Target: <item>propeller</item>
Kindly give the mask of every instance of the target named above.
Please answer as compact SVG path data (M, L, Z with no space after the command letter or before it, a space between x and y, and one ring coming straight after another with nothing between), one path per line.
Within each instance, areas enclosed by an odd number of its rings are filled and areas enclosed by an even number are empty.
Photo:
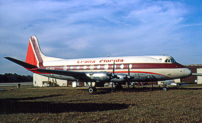
M118 77L114 74L115 72L115 62L114 60L113 69L113 73L111 75L111 79ZM113 83L112 81L112 86L111 90L113 93Z
M128 72L127 79L129 82L130 76L130 63L128 66Z
M128 90L129 92L129 88L130 78L131 78L130 75L130 64L128 64L128 75L126 76L127 78Z
M117 75L113 74L115 73L115 63L114 61L113 68L113 73L111 75L111 79L116 78L117 78Z

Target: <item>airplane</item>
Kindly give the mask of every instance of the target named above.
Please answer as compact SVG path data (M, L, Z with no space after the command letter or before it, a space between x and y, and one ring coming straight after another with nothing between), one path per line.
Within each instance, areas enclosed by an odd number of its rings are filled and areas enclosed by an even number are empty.
M167 80L179 78L184 78L189 76L192 74L191 70L176 62L174 58L170 56L134 56L112 57L86 58L74 59L64 59L52 57L45 56L42 52L39 45L38 40L36 36L31 36L29 40L28 48L25 62L11 57L4 57L13 62L22 66L31 72L39 74L48 77L72 81L90 82L94 82L98 83L99 82L103 83L107 82L111 82L115 83L116 87L114 88L122 88L122 83L126 82L130 83L131 82L141 82L154 81ZM96 87L89 86L88 92L92 93L96 92Z

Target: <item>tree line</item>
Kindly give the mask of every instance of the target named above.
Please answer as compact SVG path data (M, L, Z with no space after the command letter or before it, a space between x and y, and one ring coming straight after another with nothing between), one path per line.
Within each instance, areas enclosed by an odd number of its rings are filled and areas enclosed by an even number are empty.
M32 82L33 81L33 77L29 75L19 75L15 73L14 74L10 73L6 73L4 74L0 74L0 80L1 84L3 82Z

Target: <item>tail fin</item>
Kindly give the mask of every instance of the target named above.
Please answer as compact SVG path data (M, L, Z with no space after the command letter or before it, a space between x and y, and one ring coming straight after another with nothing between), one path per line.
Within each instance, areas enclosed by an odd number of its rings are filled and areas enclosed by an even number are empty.
M39 68L43 67L43 60L45 57L46 56L42 53L37 39L36 36L31 36L29 42L27 53L25 62L36 66Z
M31 36L29 42L27 53L26 59L25 62L36 66L39 68L44 68L43 63L43 62L48 61L49 61L64 60L59 58L49 57L45 56L42 52L39 45L38 40L36 36Z

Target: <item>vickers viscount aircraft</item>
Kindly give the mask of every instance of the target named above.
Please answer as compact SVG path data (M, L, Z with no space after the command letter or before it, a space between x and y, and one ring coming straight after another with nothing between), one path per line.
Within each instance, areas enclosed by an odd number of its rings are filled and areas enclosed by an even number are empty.
M136 56L114 57L87 58L77 59L65 59L50 57L45 56L41 51L38 41L36 36L31 36L28 47L27 54L25 62L9 57L5 57L5 58L22 66L28 70L41 75L53 78L60 79L75 81L103 83L108 82L112 82L116 83L118 89L123 82L135 82L154 81L174 79L179 78L189 77L193 73L189 69L180 64L175 61L173 57L169 56ZM91 93L96 91L96 87L89 86L89 92Z

